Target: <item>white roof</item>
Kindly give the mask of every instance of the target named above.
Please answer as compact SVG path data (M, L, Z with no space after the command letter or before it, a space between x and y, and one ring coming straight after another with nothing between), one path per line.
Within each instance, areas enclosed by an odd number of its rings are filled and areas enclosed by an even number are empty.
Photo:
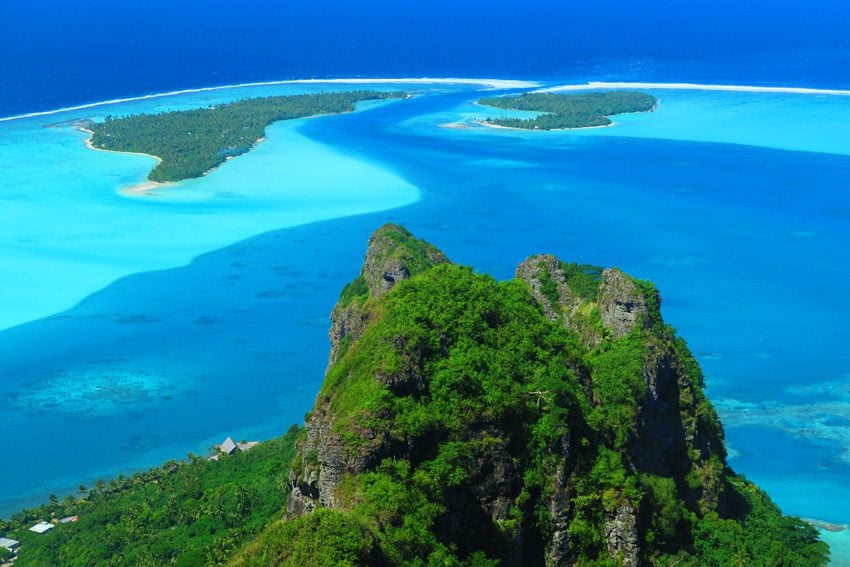
M0 547L5 548L10 551L19 545L19 541L3 537L0 537Z
M220 450L226 454L230 454L236 449L236 445L232 438L227 437L225 441L219 446Z
M53 524L46 522L40 522L28 529L30 531L42 534L54 528Z
M241 443L237 443L237 446L240 451L243 452L248 450L259 444L259 442L255 441L248 441L250 442Z

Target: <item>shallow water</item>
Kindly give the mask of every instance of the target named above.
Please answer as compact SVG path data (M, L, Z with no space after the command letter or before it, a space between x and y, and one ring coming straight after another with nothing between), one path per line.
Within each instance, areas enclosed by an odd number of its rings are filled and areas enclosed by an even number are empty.
M308 140L297 132L303 121L280 122L268 128L266 139L251 153L223 164L213 175L172 185L168 191L157 190L144 197L126 197L118 191L142 182L155 162L151 157L88 150L83 143L87 135L68 126L44 127L82 117L102 118L102 113L156 112L211 104L245 96L318 90L314 87L283 87L196 93L163 99L139 100L125 104L0 123L0 169L4 172L0 193L3 204L0 220L0 257L15 276L0 284L0 329L61 311L120 277L142 271L183 265L199 254L269 230L400 206L417 200L418 190L396 175L369 162L348 157L345 148L337 149Z
M567 260L620 267L638 277L655 280L663 295L665 317L687 340L706 371L709 395L721 411L736 469L764 486L786 512L841 523L850 523L850 437L850 363L844 330L850 307L843 298L850 285L850 155L850 147L835 125L850 118L850 98L710 92L664 92L657 112L617 118L617 127L580 132L536 133L477 128L447 129L438 125L485 115L471 91L441 86L428 95L356 113L275 126L257 150L159 199L128 199L116 194L117 187L143 179L149 159L86 151L76 133L11 122L0 126L4 154L26 146L36 162L1 183L3 244L0 254L14 276L2 281L3 316L13 322L56 314L0 332L0 365L3 433L21 449L0 476L12 496L0 502L0 513L50 492L204 449L226 435L263 438L280 433L310 409L327 357L327 316L343 284L356 276L369 233L386 220L401 222L458 261L505 279L531 253L552 252ZM305 194L296 189L314 181L320 189ZM169 106L197 103L191 98L168 101ZM203 251L210 251L183 267L175 267ZM56 313L86 296L75 308Z

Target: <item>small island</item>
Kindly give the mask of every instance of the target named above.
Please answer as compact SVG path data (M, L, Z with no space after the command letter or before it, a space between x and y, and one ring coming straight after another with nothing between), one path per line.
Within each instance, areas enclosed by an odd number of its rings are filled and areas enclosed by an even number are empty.
M609 116L628 113L653 111L659 100L650 94L636 91L606 91L575 94L547 93L526 93L516 96L505 96L484 98L476 101L480 104L497 108L541 112L542 114L533 118L487 118L479 122L485 125L512 128L539 130L553 130L604 127L613 124Z
M243 99L230 103L198 109L116 117L109 116L101 123L89 121L78 127L92 134L88 144L94 149L145 154L159 159L147 178L154 183L176 182L184 179L200 177L229 159L247 152L263 139L266 126L277 121L353 111L358 101L406 98L406 92L350 91Z

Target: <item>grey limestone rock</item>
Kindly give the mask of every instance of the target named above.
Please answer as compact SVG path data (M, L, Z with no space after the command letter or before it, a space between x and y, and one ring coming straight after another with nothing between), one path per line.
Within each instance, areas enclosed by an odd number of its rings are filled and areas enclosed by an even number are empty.
M602 341L602 334L582 317L577 316L577 312L585 304L584 300L570 289L560 260L555 256L548 254L531 256L520 264L515 272L516 277L526 282L531 288L533 297L541 306L547 318L553 321L559 321L568 328L576 332L584 344L589 347L594 347Z
M448 259L443 253L431 244L417 239L408 231L402 227L392 224L386 224L374 232L370 238L361 274L365 281L371 297L377 297L387 292L397 283L440 263L447 263Z
M640 544L635 509L627 502L623 502L610 514L604 525L604 531L608 552L611 557L620 561L624 567L637 567L641 565L640 556Z
M361 270L361 277L371 298L376 298L388 292L396 284L435 265L449 262L448 258L433 245L417 239L408 231L402 227L392 224L386 224L374 232L370 237L364 261ZM346 305L338 304L332 312L329 336L331 347L328 369L340 358L343 340L354 341L361 336L370 318L370 312L359 300Z
M631 278L616 268L610 268L603 271L599 292L600 313L603 325L610 331L615 340L628 334L642 321L648 325L648 307L642 292L635 284Z

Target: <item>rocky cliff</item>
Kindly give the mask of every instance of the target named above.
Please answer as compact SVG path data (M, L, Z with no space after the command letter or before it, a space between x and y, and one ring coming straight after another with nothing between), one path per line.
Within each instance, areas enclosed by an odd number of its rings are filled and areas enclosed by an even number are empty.
M715 564L707 553L721 554L719 528L735 530L749 522L779 522L781 515L763 494L733 473L726 464L722 426L703 392L702 374L685 344L662 319L659 294L653 285L616 270L570 264L549 255L532 256L518 267L515 280L500 282L448 262L444 254L396 225L385 225L371 237L360 276L345 288L332 316L330 361L325 381L307 421L290 477L291 490L285 509L290 522L305 521L322 509L321 522L338 516L371 536L354 553L362 562L386 564L417 563L535 565L604 564L634 566L652 563ZM741 537L740 553L754 554L756 548ZM786 557L798 557L791 543L782 548ZM753 509L767 510L755 519Z

